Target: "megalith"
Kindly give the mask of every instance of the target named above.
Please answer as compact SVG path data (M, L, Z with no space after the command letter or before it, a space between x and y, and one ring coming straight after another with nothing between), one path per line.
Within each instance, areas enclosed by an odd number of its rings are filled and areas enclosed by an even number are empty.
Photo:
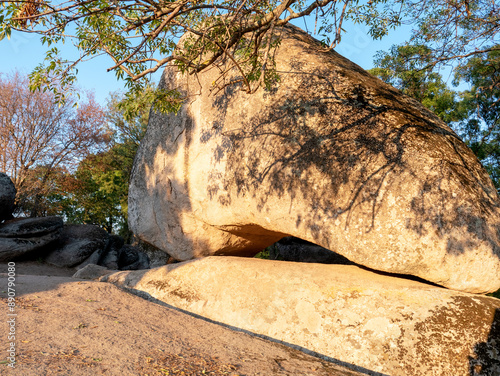
M216 88L224 62L196 75L184 75L173 66L166 67L160 86L164 88L177 89L187 98L177 114L151 113L147 132L136 156L130 182L129 205L129 224L138 238L163 250L179 261L211 255L252 255L285 236L294 236L336 252L354 262L379 271L413 275L449 288L476 293L485 293L500 289L499 198L489 176L472 152L446 124L419 103L387 85L335 52L325 50L321 44L296 27L288 26L281 29L282 41L275 54L276 69L281 79L269 88L262 88L249 96L241 84L231 84L220 90ZM233 69L223 79L238 81L239 72Z

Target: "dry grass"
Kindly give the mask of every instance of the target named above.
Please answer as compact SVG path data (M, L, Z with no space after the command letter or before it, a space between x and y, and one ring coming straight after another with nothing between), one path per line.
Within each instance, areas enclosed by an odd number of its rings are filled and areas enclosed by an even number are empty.
M148 376L164 375L201 376L223 376L221 375L236 376L240 374L236 371L240 368L236 365L223 363L215 357L205 354L173 354L157 352L156 354L151 354L141 359L138 369L141 375Z

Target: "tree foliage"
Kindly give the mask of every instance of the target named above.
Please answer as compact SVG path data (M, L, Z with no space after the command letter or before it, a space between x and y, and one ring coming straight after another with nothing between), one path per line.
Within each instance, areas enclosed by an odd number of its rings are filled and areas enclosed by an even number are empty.
M66 194L60 198L62 213L69 223L83 223L99 225L111 233L116 228L122 229L127 227L126 217L127 209L128 176L118 165L123 161L116 157L118 156L114 147L108 151L89 156L81 163L75 173L66 177Z
M494 50L473 56L466 60L456 67L453 84L457 86L461 83L468 84L469 89L460 91L450 89L443 80L435 65L429 64L432 60L430 56L428 46L407 44L399 46L393 46L390 52L380 52L375 59L376 67L370 72L416 99L435 113L451 126L471 148L488 171L497 188L500 189L500 50Z
M500 94L500 43L498 32L500 25L500 6L494 1L452 1L444 0L430 1L413 0L407 3L409 7L405 13L414 19L412 39L401 45L392 47L391 51L379 53L375 61L376 68L371 72L423 103L452 127L472 149L489 172L496 186L500 190L500 144L499 140ZM467 85L469 89L461 91L450 89L443 80L440 73L442 68L452 69L454 77L453 86Z
M109 139L105 127L105 115L103 110L90 95L86 101L81 101L77 108L68 103L58 105L52 93L39 91L30 92L28 78L16 72L9 75L0 75L0 171L4 171L12 178L17 190L17 205L19 211L35 216L48 210L42 199L55 189L56 175L75 168L80 160L89 154L100 150Z
M426 45L407 45L399 46L393 46L389 52L380 52L376 55L374 63L376 67L370 70L370 72L401 91L419 101L448 123L462 120L465 115L462 108L457 101L457 93L448 88L447 84L443 80L441 74L428 66L431 61L430 50Z
M498 128L500 125L500 49L480 56L476 56L467 61L464 65L458 67L455 77L455 82L464 81L470 85L470 90L466 91L468 95L466 99L469 103L470 112L468 128L473 132L478 128L480 123L486 126L481 134L480 139L487 139L498 132Z
M424 45L429 48L428 54L430 58L429 66L434 66L454 60L459 64L463 64L468 58L499 50L500 9L496 1L485 0L461 1L438 0L428 1L413 0L406 3L408 9L407 16L416 20L411 43Z
M111 139L106 150L88 156L79 164L78 168L74 174L67 174L64 179L63 188L60 195L54 201L59 203L60 214L64 215L68 222L93 224L98 225L110 232L117 233L127 239L131 236L128 230L128 185L134 159L139 144L145 133L151 105L150 93L155 89L149 88L139 101L130 104L125 98L118 94L113 94L108 104L107 115L108 129L111 135ZM130 112L136 115L131 117Z
M17 198L18 214L35 216L62 215L69 223L85 223L98 225L110 232L117 232L128 237L127 218L128 182L137 149L146 129L154 88L148 87L138 101L131 101L119 94L112 94L106 109L96 104L92 96L75 108L68 103L59 105L51 92L29 91L27 77L15 73L0 77L0 171L5 171L13 180L18 192Z
M362 23L369 26L369 32L375 38L382 38L391 29L406 23L414 26L413 44L427 45L430 66L497 50L500 13L495 0L391 0L370 0L366 2L347 0L177 0L168 1L148 0L123 0L119 1L81 0L54 2L47 0L26 0L0 3L0 37L9 36L13 30L39 34L47 49L46 63L38 67L31 76L34 87L49 86L63 101L68 86L76 80L76 67L81 62L102 54L108 55L112 61L108 70L114 71L118 78L123 78L132 92L140 92L147 84L148 74L156 71L168 63L173 63L189 73L196 73L222 60L226 62L226 69L238 69L241 75L238 80L246 91L252 93L258 86L268 84L277 79L272 50L279 45L279 27L291 21L308 17L315 22L314 32L321 36L327 48L333 48L340 42L346 20ZM182 98L177 93L158 90L154 94L162 99L154 102L161 110L172 111L177 109ZM56 45L70 40L80 52L80 56L72 60L62 57ZM225 70L221 70L221 79L213 84L219 87L235 83L224 80ZM190 34L178 44L180 37L186 33Z
M466 64L458 67L455 81L463 80L470 85L470 89L462 93L462 106L467 110L467 115L463 121L459 123L457 127L458 131L485 166L496 185L500 190L500 51L496 50L469 59Z

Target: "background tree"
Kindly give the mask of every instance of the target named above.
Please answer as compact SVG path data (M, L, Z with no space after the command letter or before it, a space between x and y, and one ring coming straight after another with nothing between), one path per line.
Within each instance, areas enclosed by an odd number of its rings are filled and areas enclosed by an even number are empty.
M36 216L49 210L43 204L42 197L47 197L49 192L54 191L55 175L65 170L74 169L80 160L90 153L97 151L110 139L105 127L105 115L103 110L90 95L86 101L81 101L77 109L68 103L58 105L52 93L39 91L30 92L28 79L16 71L14 74L0 76L0 170L6 172L12 179L18 192L17 205L19 211L32 216Z
M122 232L127 228L126 213L127 208L128 178L118 165L123 161L117 158L112 148L109 151L89 156L80 163L76 172L66 177L65 183L66 193L60 199L62 212L68 223L82 223L98 225L110 233L115 232Z
M377 76L387 83L407 94L420 102L449 124L462 120L466 117L466 113L459 103L459 94L449 88L442 78L441 74L428 65L432 62L429 47L422 45L408 45L393 46L389 52L379 51L375 57L374 62L375 67L368 72Z
M128 229L128 185L134 159L139 144L145 133L151 105L151 95L155 88L148 88L138 101L131 103L122 95L116 93L111 95L107 111L107 125L111 138L108 149L88 156L80 163L75 173L67 175L64 180L64 188L54 201L60 202L60 214L64 215L68 222L93 224L101 226L109 232L114 232L129 240L131 235Z
M497 188L500 189L500 50L492 50L486 53L475 55L464 61L456 67L453 84L457 86L464 82L470 88L460 91L450 89L437 71L437 66L432 64L431 50L425 45L407 45L393 46L390 52L379 52L375 60L376 68L372 69L371 73L416 99L439 116L455 130L474 152L488 171Z
M65 192L65 188L63 183L65 178L69 172L64 166L53 167L51 172L47 171L47 167L42 165L37 165L30 169L26 175L23 191L17 194L17 215L30 215L40 217L46 216L59 215L61 211L62 207L60 199Z
M465 63L457 68L455 78L455 83L464 81L470 85L470 89L462 92L462 106L467 113L466 118L455 126L458 132L486 167L498 189L500 189L500 50L494 50L482 55L474 56Z

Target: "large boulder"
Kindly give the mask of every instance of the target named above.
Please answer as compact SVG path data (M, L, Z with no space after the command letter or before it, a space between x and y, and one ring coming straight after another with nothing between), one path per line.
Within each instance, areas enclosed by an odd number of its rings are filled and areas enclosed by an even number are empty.
M42 217L40 218L27 218L10 220L6 221L0 225L0 261L3 262L9 261L25 255L33 256L39 251L44 251L46 247L59 241L63 222L62 218L58 217Z
M16 190L14 184L10 178L4 173L0 171L0 221L11 219L14 208L16 194Z
M150 265L149 257L137 247L130 245L126 244L120 249L118 259L118 270L128 270L149 269Z
M198 260L193 260L144 271L120 272L106 276L100 279L128 289L135 290L173 306L231 326L295 345L363 371L392 376L426 375L461 376L480 375L491 376L500 374L500 300L446 289L410 280L381 275L352 266L340 265L308 264L234 257L208 257Z
M92 225L66 225L63 229L59 246L47 255L45 261L50 264L61 267L74 267L82 263L94 253L98 254L104 251L106 247L109 235L107 232L98 226Z
M182 74L174 66L166 68L159 87L180 90L188 99L177 114L151 114L147 132L138 151L131 176L129 196L129 225L140 239L163 250L179 261L210 255L252 255L287 235L298 237L336 252L354 262L380 271L414 275L453 289L479 293L491 292L500 288L499 199L490 178L473 153L447 125L416 101L400 93L333 51L326 51L321 44L291 25L280 30L283 38L274 58L281 80L270 89L262 88L250 96L237 83L215 91L213 82L219 82L223 66L212 67L195 76ZM233 69L225 75L225 83L238 80L238 71Z

